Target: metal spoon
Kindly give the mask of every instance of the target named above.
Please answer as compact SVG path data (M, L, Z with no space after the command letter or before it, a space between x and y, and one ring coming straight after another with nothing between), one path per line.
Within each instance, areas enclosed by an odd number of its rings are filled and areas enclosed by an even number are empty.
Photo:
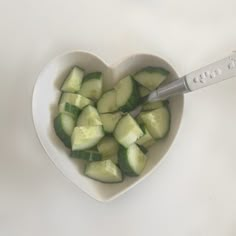
M153 91L147 96L142 99L141 104L132 111L131 110L131 115L134 117L138 115L141 111L143 103L151 101L155 101L167 99L168 97L185 93L191 92L225 80L236 76L236 53L234 52L233 54L225 58L208 65L192 72L167 84L164 85Z

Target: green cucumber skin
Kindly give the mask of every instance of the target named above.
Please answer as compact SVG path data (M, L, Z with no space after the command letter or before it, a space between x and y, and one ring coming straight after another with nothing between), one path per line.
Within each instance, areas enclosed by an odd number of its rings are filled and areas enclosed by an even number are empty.
M127 149L120 145L118 152L118 164L123 173L128 176L133 177L138 176L138 174L133 171L129 164L127 154Z
M143 123L139 125L145 136L146 131L145 133L145 125ZM138 123L137 120L136 122Z
M84 76L83 81L84 82L85 82L91 79L101 79L102 73L100 72L94 72L90 73Z
M128 112L134 109L139 103L139 97L140 99L139 94L138 87L137 83L131 75L133 87L132 91L133 89L133 91L131 95L126 104L120 107L119 110L123 112Z
M164 106L166 106L169 110L169 102L170 104L169 100L164 100L162 101Z
M61 100L64 92L61 92L59 97L57 105L59 106L61 104Z
M54 120L54 128L57 135L64 144L66 147L71 148L71 137L65 133L63 129L61 127L61 122L62 124L61 117L59 114Z
M138 146L143 153L146 154L148 153L148 149L141 145L138 145Z
M155 67L149 66L147 67L146 67L140 70L136 73L134 74L137 74L141 72L155 73L157 72L165 76L169 75L171 73L165 69L160 67Z
M71 153L71 157L77 158L88 161L98 161L102 160L102 157L100 153L98 152L93 151L93 155L91 155L87 152L90 152L85 150L83 151L84 150L79 151L81 150L75 150L77 151L72 151Z
M65 103L65 109L64 107L65 112L70 113L68 114L72 115L73 118L77 119L81 111L79 108L74 105L67 103Z
M140 98L142 98L147 96L152 92L150 90L143 86L138 84L138 83L137 81L138 86L138 90ZM146 91L143 91L144 90Z

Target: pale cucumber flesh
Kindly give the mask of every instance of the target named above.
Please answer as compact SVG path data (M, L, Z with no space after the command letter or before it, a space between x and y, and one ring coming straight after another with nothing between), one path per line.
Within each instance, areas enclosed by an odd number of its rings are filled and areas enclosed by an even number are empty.
M95 180L105 183L114 183L121 182L123 179L122 174L119 168L110 160L105 160L103 161L91 162L86 165L85 171L85 175Z
M137 139L143 135L143 132L135 120L128 114L127 115L121 118L116 127L113 135L119 143L125 147L128 147L135 142L136 142Z

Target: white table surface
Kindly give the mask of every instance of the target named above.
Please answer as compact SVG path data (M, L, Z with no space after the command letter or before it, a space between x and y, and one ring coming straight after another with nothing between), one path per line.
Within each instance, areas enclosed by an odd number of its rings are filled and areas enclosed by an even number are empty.
M236 236L236 124L236 78L186 96L183 120L179 133L166 159L151 176L127 193L110 203L102 204L92 199L76 187L59 172L49 159L38 141L31 118L31 100L32 90L38 74L43 66L55 56L69 50L78 49L90 51L95 53L111 63L115 62L132 53L144 52L156 54L163 57L173 64L181 75L227 55L236 48L236 0L200 0L196 1L182 0L113 1L105 0L95 1L70 0L66 1L60 0L0 0L0 79L1 83L0 104L0 132L1 136L0 147L0 236L7 236L94 236L124 236Z

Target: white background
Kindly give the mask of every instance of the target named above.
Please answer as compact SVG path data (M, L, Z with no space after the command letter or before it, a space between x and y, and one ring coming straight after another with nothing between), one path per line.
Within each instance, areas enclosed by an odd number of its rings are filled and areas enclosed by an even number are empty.
M91 51L112 64L133 53L149 53L156 54L168 60L176 69L179 74L183 75L199 67L228 55L232 50L236 49L236 0L200 0L196 1L182 0L175 1L165 0L126 0L120 1L102 0L98 1L66 0L0 0L0 125L0 236L71 236L75 235L86 236L147 236L236 236L236 124L236 78L186 96L183 120L179 133L166 159L152 175L129 192L110 203L103 204L95 201L71 184L50 161L40 144L34 130L31 115L31 98L33 86L42 67L55 56L69 50L78 49Z

